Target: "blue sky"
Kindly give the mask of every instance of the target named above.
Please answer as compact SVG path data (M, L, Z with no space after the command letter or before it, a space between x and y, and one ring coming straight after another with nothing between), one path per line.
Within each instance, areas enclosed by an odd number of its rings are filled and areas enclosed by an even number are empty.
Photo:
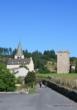
M77 0L0 0L0 46L3 47L10 47L15 48L20 40L22 44L23 49L29 49L27 50L32 51L36 50L43 51L49 49L54 49L55 51L62 50L69 50L71 54L71 56L77 56L77 45L76 47L77 41Z

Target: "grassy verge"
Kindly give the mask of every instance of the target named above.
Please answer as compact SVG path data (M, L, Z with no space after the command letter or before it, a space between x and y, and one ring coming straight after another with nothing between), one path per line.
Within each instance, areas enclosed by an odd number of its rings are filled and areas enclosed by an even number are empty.
M42 78L46 78L50 77L51 78L55 78L68 79L73 80L77 79L77 73L62 74L52 73L43 74L37 73L36 76Z
M36 92L36 85L32 86L34 87L24 85L20 85L18 86L16 91L23 92L30 94L32 94Z
M55 83L63 86L71 89L77 90L77 73L63 74L50 73L44 74L39 74L39 72L36 76L38 77L36 78L43 79L44 79L55 82Z
M33 88L29 88L29 94L34 94L36 91L36 87L34 86Z

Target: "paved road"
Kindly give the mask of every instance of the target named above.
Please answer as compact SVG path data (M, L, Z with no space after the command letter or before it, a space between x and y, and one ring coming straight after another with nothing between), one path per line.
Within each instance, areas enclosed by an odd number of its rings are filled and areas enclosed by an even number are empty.
M36 93L37 94L32 94L28 95L24 94L0 94L0 110L77 110L77 103L74 102L59 94L52 90L48 88L41 88L41 89L39 88Z

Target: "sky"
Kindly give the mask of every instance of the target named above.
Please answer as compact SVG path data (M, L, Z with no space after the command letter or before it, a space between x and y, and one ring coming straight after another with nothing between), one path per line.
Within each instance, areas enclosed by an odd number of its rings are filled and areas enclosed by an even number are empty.
M71 56L77 56L77 0L0 0L0 47L9 47L16 48L17 46L19 41L21 42L23 49L26 49L31 52L37 50L42 52L45 50L50 50L54 49L56 52L60 50L66 50L70 51Z

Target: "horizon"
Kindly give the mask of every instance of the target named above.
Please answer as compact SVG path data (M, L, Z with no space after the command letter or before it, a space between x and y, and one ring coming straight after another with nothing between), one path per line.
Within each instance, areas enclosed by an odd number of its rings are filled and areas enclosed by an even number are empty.
M26 50L26 49L30 52L38 50L38 51L42 52L45 50L54 50L55 52L60 51L66 51L66 50L70 52L70 56L72 56L76 57L77 55L77 49L76 45L77 37L77 30L76 32L77 26L77 13L76 15L77 9L77 1L75 0L35 0L7 0L3 0L1 1L0 2L0 42L0 47L4 47L9 48L9 47L13 48L17 48L18 42L20 41L22 45L22 48Z
M71 56L69 51L68 50L64 50L56 51L53 49L47 49L49 50L46 49L42 51L38 50L30 51L29 50L24 48L23 50L22 46L21 44L22 51L27 51L31 53L36 52L37 52L37 51L42 53L42 54L46 51L54 51L57 56L57 53L62 52L68 52L70 57L74 57L77 58L76 56ZM18 45L16 48L8 47L7 48L7 49L11 48L12 50L13 52L13 50L18 48ZM4 47L0 47L1 48L6 48Z

